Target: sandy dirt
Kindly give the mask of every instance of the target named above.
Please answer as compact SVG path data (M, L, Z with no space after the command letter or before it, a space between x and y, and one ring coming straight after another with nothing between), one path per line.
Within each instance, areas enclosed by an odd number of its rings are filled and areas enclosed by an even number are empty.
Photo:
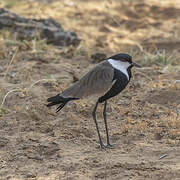
M146 179L161 180L180 180L180 174L180 58L180 23L180 5L179 1L139 1L85 1L81 0L73 1L42 1L28 0L26 1L1 1L2 6L25 17L44 18L52 17L61 23L64 29L75 31L82 40L78 48L69 47L63 48L57 48L50 45L46 45L44 41L40 40L17 44L14 36L4 31L0 33L0 136L0 180L89 180L93 179L120 180L142 180ZM69 103L60 113L56 114L55 108L47 109L46 104L46 98L56 94L74 82L95 65L91 57L95 52L101 52L108 56L118 52L126 52L132 54L136 61L143 65L143 69L134 69L132 81L125 90L118 96L108 101L107 115L111 142L115 145L113 149L101 150L98 145L98 139L94 123L91 114L96 99L92 97L87 99L80 100ZM147 56L156 57L155 50L164 51L168 57L168 64L145 62ZM98 109L97 117L101 130L104 143L106 139L102 114L103 107L101 104ZM16 55L11 65L7 67L15 53ZM17 47L19 48L16 54Z

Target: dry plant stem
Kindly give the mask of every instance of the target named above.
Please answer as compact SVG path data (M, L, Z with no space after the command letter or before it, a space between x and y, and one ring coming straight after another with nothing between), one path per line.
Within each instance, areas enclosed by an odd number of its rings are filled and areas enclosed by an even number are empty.
M32 87L38 83L43 81L47 82L52 81L57 81L54 79L41 79L37 81L32 84L31 85L30 87L25 90L28 91L32 88Z
M1 104L0 109L2 109L5 101L8 95L13 92L21 92L23 90L21 89L15 89L8 91L4 97Z
M35 85L40 82L44 81L48 82L49 81L57 81L54 79L43 79L39 80L33 83L30 87L24 89L18 88L20 89L15 89L8 91L4 97L0 106L0 109L2 109L5 101L8 95L13 92L25 92L26 91L27 92Z
M17 47L14 54L13 55L9 64L6 70L4 77L4 80L6 78L7 74L9 71L10 67L16 56L19 49L18 47Z

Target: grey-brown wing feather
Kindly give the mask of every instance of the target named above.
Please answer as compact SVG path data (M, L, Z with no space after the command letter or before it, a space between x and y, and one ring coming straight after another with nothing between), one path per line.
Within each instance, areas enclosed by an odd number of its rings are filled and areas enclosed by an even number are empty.
M110 65L108 61L103 61L97 65L91 70L86 74L78 81L72 85L64 91L63 91L61 95L64 97L69 97L80 98L89 96L95 94L100 94L102 95L109 90L112 86L113 81L114 71L113 67Z

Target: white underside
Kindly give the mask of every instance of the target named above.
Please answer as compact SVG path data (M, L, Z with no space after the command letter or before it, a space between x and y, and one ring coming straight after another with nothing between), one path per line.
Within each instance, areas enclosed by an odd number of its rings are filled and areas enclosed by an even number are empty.
M119 60L108 59L108 61L112 66L114 68L121 71L121 72L127 76L127 77L129 81L129 76L127 70L128 68L131 64L128 62L123 62Z

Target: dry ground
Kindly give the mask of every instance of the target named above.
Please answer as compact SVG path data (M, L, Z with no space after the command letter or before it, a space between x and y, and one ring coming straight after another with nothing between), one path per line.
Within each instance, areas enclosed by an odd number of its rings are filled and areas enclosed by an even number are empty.
M147 179L160 180L180 180L180 50L180 4L178 0L149 1L87 1L79 0L75 1L67 0L56 1L52 0L5 0L0 2L1 6L26 17L41 18L53 17L60 22L65 29L75 31L82 40L80 46L76 48L71 47L57 48L46 44L44 40L20 41L16 40L15 34L11 34L5 30L1 30L0 37L0 147L0 179L21 180L62 180L78 179L135 180ZM132 81L124 92L108 102L108 118L111 140L115 145L115 149L99 150L96 131L91 115L95 99L91 98L70 103L57 115L54 108L49 109L45 106L47 97L54 95L65 88L94 66L91 55L97 52L104 53L108 56L119 52L129 52L137 62L143 65L143 69L134 69ZM102 107L100 106L98 112L98 119L104 141L105 135L102 117Z

